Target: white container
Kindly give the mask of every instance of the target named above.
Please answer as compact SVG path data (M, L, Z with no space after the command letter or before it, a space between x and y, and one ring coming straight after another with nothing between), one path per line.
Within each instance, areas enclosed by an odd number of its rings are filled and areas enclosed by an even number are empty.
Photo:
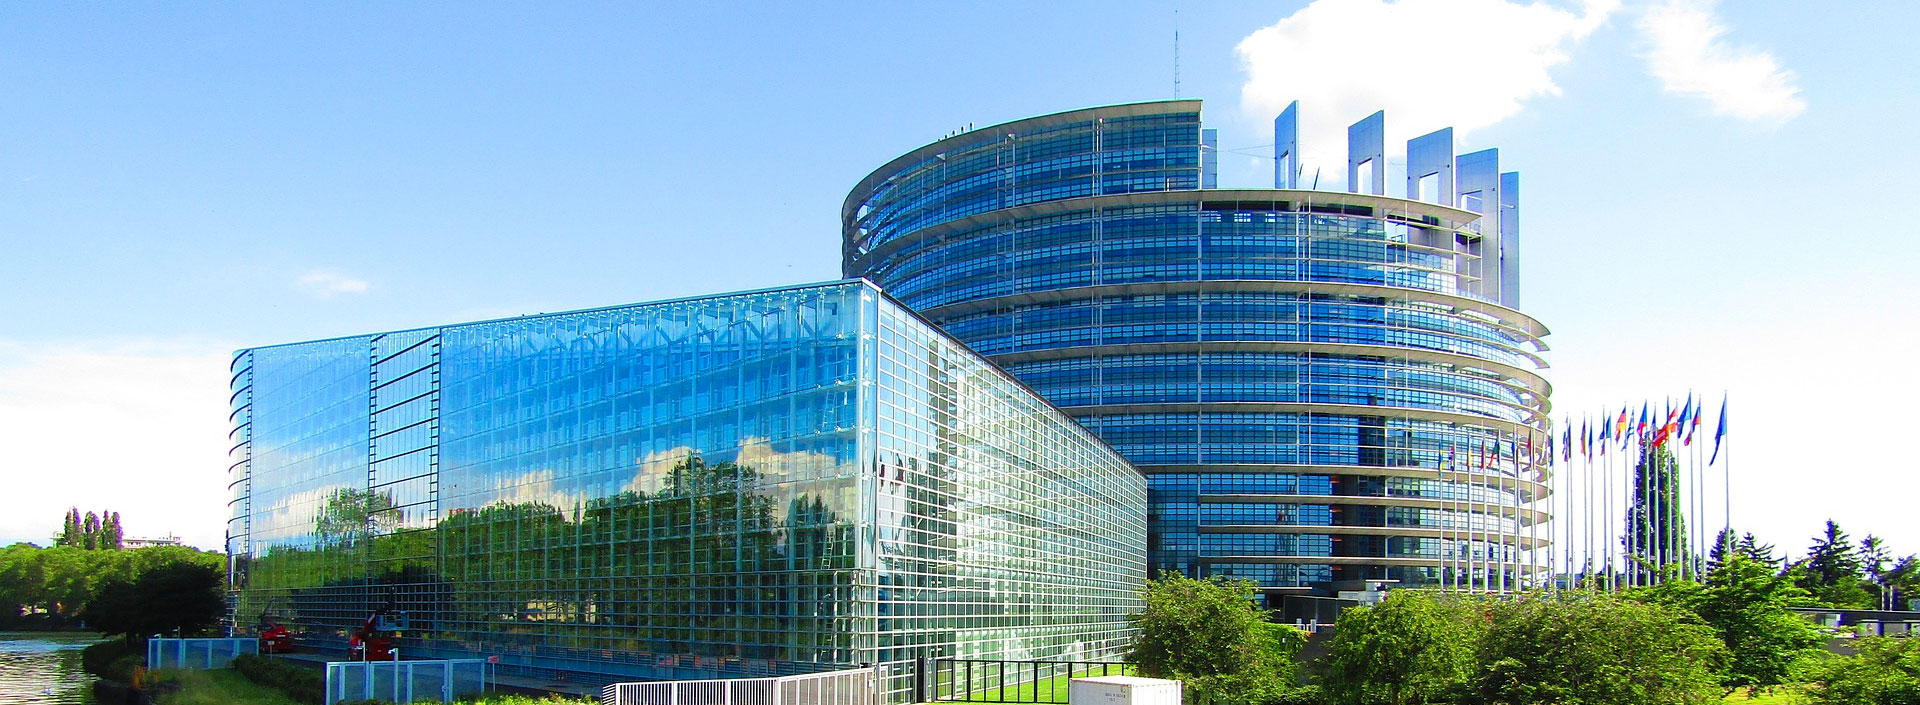
M1101 676L1071 679L1069 686L1069 705L1180 705L1182 701L1182 685L1180 681L1128 676Z

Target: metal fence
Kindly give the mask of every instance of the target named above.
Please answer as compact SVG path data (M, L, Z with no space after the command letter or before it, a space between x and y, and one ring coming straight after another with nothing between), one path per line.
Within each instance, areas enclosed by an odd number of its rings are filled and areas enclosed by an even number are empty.
M603 705L878 705L878 678L874 668L778 677L686 681L671 681L610 684L604 687L600 700Z
M915 702L954 702L1063 704L1069 702L1069 683L1072 678L1132 674L1132 665L1116 662L1029 660L986 660L936 658L921 660L916 666Z
M325 705L374 699L398 703L429 701L450 702L462 696L484 692L487 681L489 662L478 659L452 660L380 661L360 661L328 662L326 669L326 688Z
M228 668L239 654L258 654L258 640L251 638L154 638L148 640L147 667L151 669L209 669Z

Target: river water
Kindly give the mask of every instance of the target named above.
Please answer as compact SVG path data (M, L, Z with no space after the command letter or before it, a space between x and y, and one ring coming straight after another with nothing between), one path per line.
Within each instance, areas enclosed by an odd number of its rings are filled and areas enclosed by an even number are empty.
M98 635L67 633L0 632L0 705L32 704L93 705L92 684L93 678L83 671L81 663L81 648L101 640Z

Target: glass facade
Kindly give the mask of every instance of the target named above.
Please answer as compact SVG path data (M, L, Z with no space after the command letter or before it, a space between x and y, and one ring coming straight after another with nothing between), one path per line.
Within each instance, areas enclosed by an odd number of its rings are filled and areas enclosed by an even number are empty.
M1249 577L1275 593L1309 589L1335 592L1369 580L1504 589L1524 582L1545 516L1530 508L1546 491L1534 456L1547 437L1544 326L1483 292L1515 293L1477 212L1386 196L1283 189L1201 189L1201 103L1188 100L1112 106L1039 117L976 130L919 149L874 172L851 193L842 209L845 275L869 278L1079 419L1150 476L1152 570Z
M1146 571L1146 480L1107 445L1016 381L863 281L501 320L244 350L233 360L233 512L228 534L237 628L275 619L311 650L344 650L347 633L376 612L405 613L400 648L409 656L497 657L508 672L566 673L576 681L787 674L939 656L994 658L1108 658L1125 646ZM893 699L906 697L911 672L890 667L885 688Z

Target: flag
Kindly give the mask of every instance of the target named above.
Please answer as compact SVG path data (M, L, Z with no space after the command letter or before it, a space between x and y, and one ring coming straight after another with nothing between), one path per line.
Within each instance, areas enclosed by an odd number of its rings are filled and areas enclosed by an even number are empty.
M1566 418L1561 443L1561 460L1570 462L1573 451L1573 441L1571 433L1572 430L1570 418ZM1551 437L1548 442L1551 443Z
M1728 430L1727 405L1727 400L1725 394L1723 394L1723 400L1718 421L1718 427L1715 433L1714 438L1715 447L1709 462L1709 466L1713 464L1721 450L1722 442Z
M1649 415L1649 406L1647 402L1643 401L1643 408L1636 425L1635 432L1635 436L1644 437L1648 433Z
M1586 460L1590 461L1592 457L1593 433L1589 418L1583 416L1581 443L1581 453Z
M1685 442L1689 446L1696 432L1700 427L1704 415L1704 398L1699 408L1694 414L1690 425L1687 430Z
M1608 423L1605 416L1603 416L1598 439L1598 447L1602 458L1606 455L1607 448L1610 444L1612 429L1617 425L1624 422ZM1624 420L1624 410L1621 417Z
M1626 431L1628 424L1628 408L1623 406L1614 424L1613 433L1614 438L1625 439Z
M1543 483L1547 482L1548 469L1554 458L1554 439L1550 432L1545 436L1545 445L1546 463L1536 463L1535 468L1534 482ZM1570 420L1568 425L1562 436L1570 434ZM1563 448L1562 453L1568 452Z
M1454 469L1457 461L1457 447L1450 445L1448 448L1444 463L1440 469L1442 475L1449 470Z
M1688 426L1694 413L1693 408L1691 391L1689 391L1688 397L1683 408L1678 420L1677 431L1684 431Z

